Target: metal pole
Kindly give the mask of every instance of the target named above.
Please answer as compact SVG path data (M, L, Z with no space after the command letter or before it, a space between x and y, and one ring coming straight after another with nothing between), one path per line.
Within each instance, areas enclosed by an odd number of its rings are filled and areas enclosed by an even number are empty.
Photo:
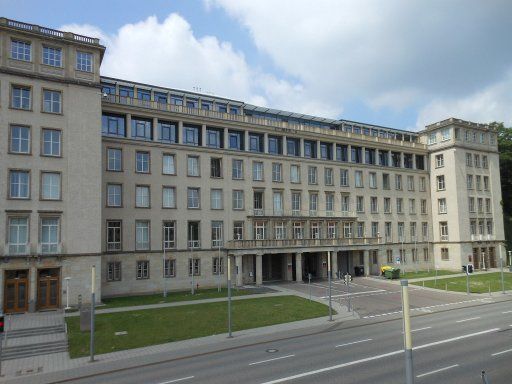
M501 282L502 294L505 294L504 275L503 262L503 257L501 253L500 255L500 260L501 278Z
M482 370L481 375L481 376L483 384L489 384L489 381L487 380L487 376L484 370L483 372Z
M308 278L309 294L309 299L311 302L312 297L311 288L311 275L312 274L308 273Z
M228 271L227 270L228 282L227 280L228 290L228 338L232 338L232 329L231 308L231 259L230 255L227 255Z
M508 251L509 260L509 264L508 264L509 266L512 265L512 251Z
M333 321L332 316L332 291L331 265L331 251L329 251L327 252L328 264L328 272L329 292L329 321Z
M167 296L166 278L165 273L166 252L165 237L165 225L163 228L163 297L166 298Z
M402 294L403 325L404 340L405 360L405 374L406 384L413 384L414 382L413 364L412 347L412 340L410 320L409 304L408 285L408 280L404 279L405 280L401 280Z
M346 278L347 276L347 284L348 302L348 311L350 312L352 309L351 299L350 282L350 277L347 273Z
M94 362L94 344L95 322L95 265L92 266L91 275L91 310L90 317L91 315L90 322L90 362Z
M66 305L65 310L69 310L70 309L69 302L69 283L70 277L65 277L66 285Z
M221 246L220 241L220 237L219 235L218 244L218 263L217 267L218 281L218 292L221 292L221 277L220 273L221 261L221 251L220 253ZM219 231L220 233L220 229L219 227Z
M469 272L468 268L466 265L466 269L467 283L467 295L470 295L470 289Z

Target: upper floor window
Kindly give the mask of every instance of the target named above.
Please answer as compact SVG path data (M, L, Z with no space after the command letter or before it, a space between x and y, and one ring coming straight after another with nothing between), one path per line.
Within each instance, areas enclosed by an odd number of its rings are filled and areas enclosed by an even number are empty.
M328 143L325 143L321 142L320 145L320 155L321 159L328 160L332 160L332 144Z
M141 139L152 140L152 121L135 117L132 117L131 122L131 134L133 138L139 138Z
M232 179L237 180L241 180L244 178L243 167L243 160L239 159L233 159L232 162Z
M372 188L377 188L377 174L374 172L370 172L369 175L369 187Z
M287 154L290 156L300 156L300 140L292 138L287 138L286 142L287 148Z
M351 162L358 163L362 163L362 148L360 147L351 146Z
M298 165L292 164L290 167L290 182L293 183L300 183L301 179L300 174L300 166Z
M282 154L282 140L280 137L274 136L269 136L268 139L268 153L273 154L278 154L276 155Z
M60 219L53 217L51 218L42 218L40 224L40 235L41 253L57 253L58 249L59 237L59 233Z
M282 182L282 164L280 163L272 163L272 181L275 182Z
M50 113L62 113L62 93L59 91L47 90L43 90L43 111Z
M435 156L436 162L436 168L444 167L444 155L442 154L440 154Z
M451 136L450 129L448 128L446 128L441 131L442 137L442 141L445 141L450 140Z
M445 180L444 175L440 175L438 176L437 177L437 189L438 191L445 190Z
M15 153L26 154L30 153L30 127L13 125L10 128L10 149L9 147L10 152Z
M17 109L31 110L31 88L29 87L13 85L11 89L11 107Z
M337 144L336 147L336 159L337 161L346 162L348 161L348 146L346 145L341 145Z
M355 171L355 187L363 188L363 175L362 171Z
M437 140L437 136L435 132L432 133L431 132L428 138L428 143L429 145L436 144Z
M122 171L122 150L117 148L108 148L107 151L107 170L110 171Z
M249 133L249 150L255 152L263 152L263 139L262 135L257 134L253 133Z
M310 166L308 168L308 184L313 185L317 184L318 179L317 172L317 168L318 167Z
M317 151L316 142L314 141L304 140L304 157L311 158L316 158L317 156Z
M333 170L332 168L325 168L324 171L324 181L326 186L332 186L334 185L334 181Z
M200 176L200 170L199 157L195 156L188 156L187 159L187 175L190 176L196 176L196 177Z
M227 105L223 104L217 104L217 108L218 112L223 113L227 113Z
M485 155L483 155L482 158L482 167L485 169L489 168L488 167L488 157Z
M29 42L17 40L11 40L11 58L16 60L27 61L31 61L31 43Z
M53 129L42 129L42 155L47 156L61 156L61 131Z
M136 152L136 172L143 173L149 173L150 171L150 156L149 152Z
M61 67L62 65L62 49L60 48L55 47L43 46L43 56L42 58L43 64L56 67Z
M52 172L43 172L41 175L41 185L42 189L41 194L41 200L59 200L61 197L61 177L60 173Z
M183 136L184 144L198 146L200 145L200 138L199 127L191 126L184 126L183 129Z
M158 132L159 140L163 142L172 143L176 143L177 141L177 133L176 124L171 122L163 121L158 120Z
M175 155L171 154L164 154L162 158L162 173L168 175L174 175L176 174Z
M210 163L210 176L213 178L222 178L222 159L220 158L211 158Z
M155 92L154 93L154 101L155 101L159 104L167 104L168 100L168 96L167 93Z
M77 51L76 60L76 69L82 71L88 72L92 72L93 68L93 57L91 53L87 52Z
M243 140L244 136L244 132L236 131L229 131L229 149L240 150L244 150L244 144Z
M349 185L349 181L348 170L344 169L340 169L340 186L348 187Z
M476 167L480 167L480 156L477 154L475 154L474 157L474 166Z
M222 134L220 130L212 128L208 128L206 132L206 138L207 142L206 143L208 147L217 148L221 148L222 146L221 140Z
M9 184L10 182L9 191L9 197L16 199L26 199L30 198L30 177L28 171L12 170L10 172Z
M119 136L123 137L126 135L125 130L125 117L121 115L108 114L104 113L102 115L102 134L107 135Z
M257 161L253 162L253 180L256 181L263 181L264 173L264 167L263 162L255 162Z

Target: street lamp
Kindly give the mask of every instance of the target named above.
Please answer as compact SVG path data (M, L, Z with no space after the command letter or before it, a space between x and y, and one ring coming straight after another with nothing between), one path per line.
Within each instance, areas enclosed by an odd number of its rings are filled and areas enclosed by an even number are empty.
M332 286L331 267L331 251L329 251L327 252L328 262L328 273L329 293L329 321L333 321L332 316Z
M165 271L166 257L166 228L164 224L163 229L163 243L162 241L163 247L163 297L166 298L167 296L166 277Z
M65 277L64 279L66 282L66 305L65 310L69 310L72 308L69 305L69 280L72 278L70 277Z
M414 382L413 366L412 345L412 340L410 320L409 300L408 289L408 280L404 279L401 282L401 292L402 302L403 322L404 345L405 357L405 365L406 363L405 372L406 384L413 384Z
M95 316L95 271L95 265L93 265L91 271L91 310L90 317L91 315L90 322L90 362L94 362L94 338Z
M228 338L232 338L232 333L231 312L231 256L227 254L227 265L228 269L227 272L227 276L228 282L227 280L228 298Z

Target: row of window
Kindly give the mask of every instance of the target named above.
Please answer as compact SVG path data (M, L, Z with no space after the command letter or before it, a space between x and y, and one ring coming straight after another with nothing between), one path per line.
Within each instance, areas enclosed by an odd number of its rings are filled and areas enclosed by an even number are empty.
M11 89L10 107L14 109L29 110L33 109L32 87L24 85L12 84ZM42 92L41 111L47 113L62 114L62 91L42 88Z
M485 169L489 168L488 167L488 159L487 155L481 155L481 158L479 154L466 153L466 164L468 167L472 167L473 165L478 168L481 167ZM436 168L440 168L444 167L444 154L439 154L435 156L435 164ZM480 163L480 159L482 160Z
M30 253L29 244L29 218L26 216L13 216L8 218L8 253L14 255L19 254L21 255ZM59 247L60 239L60 217L52 217L42 216L39 220L39 237L38 244L39 246L38 253L51 254L60 253Z
M473 235L485 235L485 234L489 235L493 235L494 231L493 230L493 221L491 220L471 220L470 223L470 234ZM478 228L478 232L477 234L477 230Z
M317 239L328 238L332 239L339 238L357 238L370 237L374 238L381 237L379 222L370 222L370 231L367 235L364 222L347 222L339 223L335 221L329 221L325 223L318 221L311 221L307 227L304 221L293 221L289 223L282 221L276 221L271 224L265 220L256 220L253 224L253 239L260 240L272 238L277 240L294 239ZM106 251L111 252L117 252L122 251L122 220L108 220L106 226ZM135 250L145 251L150 250L151 240L150 220L135 220ZM175 221L165 221L162 228L163 236L162 246L166 249L177 249L177 226ZM201 248L201 234L199 221L188 221L186 230L187 234L187 249L194 249ZM211 248L223 247L224 239L224 221L211 221ZM409 222L409 238L410 242L419 241L429 241L429 236L428 222L421 222L421 240L417 234L417 222ZM241 221L234 221L233 226L233 240L243 240L245 223ZM384 242L392 242L392 222L384 222ZM397 222L398 242L406 242L405 222ZM306 235L306 228L310 229ZM287 235L291 229L291 236Z
M28 170L9 170L9 193L8 197L11 199L31 199L31 172ZM61 172L45 171L40 171L40 200L61 200Z
M473 175L469 174L466 176L467 184L467 189L470 190L475 189L481 192L482 186L484 191L490 191L489 176ZM436 178L437 191L442 191L446 190L446 181L444 175L437 175ZM473 181L475 180L475 186ZM483 180L483 186L482 185Z
M408 168L425 169L424 156L357 146L322 142L311 140L303 140L296 138L268 135L267 142L263 133L249 132L222 128L206 127L205 138L202 134L202 127L185 123L180 134L177 122L158 120L157 125L157 140L166 143L181 143L194 146L205 146L213 148L223 148L235 150L282 155L286 147L287 156L314 158L344 162L361 163L376 165ZM108 113L102 113L102 133L105 135L123 137L127 136L125 116ZM155 139L153 131L153 119L131 116L131 137L151 141ZM224 135L228 135L228 139L225 145ZM247 149L245 139L247 134L247 141ZM178 138L181 133L181 140Z
M30 154L32 151L32 139L31 128L28 126L11 124L9 128L9 152L16 154ZM40 154L43 156L61 157L62 135L61 130L44 128L41 131L41 135Z
M484 213L484 199L482 198L476 198L477 206L476 205L477 209L475 207L475 198L473 197L468 197L468 208L470 213L474 213L476 212L480 213ZM492 212L492 208L491 199L489 198L485 198L485 213L490 213Z
M106 276L106 280L110 282L118 281L122 280L122 261L115 261L113 262L107 262ZM140 260L135 262L135 276L137 280L150 279L150 261L146 260ZM162 261L163 265L163 278L173 278L178 277L177 270L177 259L173 258L167 258ZM179 260L188 264L188 276L201 276L201 258L190 258L187 260ZM224 275L224 258L220 257L212 257L212 275Z
M466 129L464 133L465 137L465 141L474 143L496 145L496 138L495 134L483 132L475 130ZM440 139L440 142L445 142L450 140L452 136L452 128L444 128L439 131L431 132L428 137L428 145L433 145L438 143L438 139ZM456 140L461 140L461 133L460 128L454 128L454 136Z
M11 59L28 62L33 61L32 42L18 39L11 39L10 44L10 55ZM63 52L61 47L47 45L43 44L42 49L41 63L53 67L63 67ZM93 71L93 53L76 50L76 57L75 68L80 71L91 72Z

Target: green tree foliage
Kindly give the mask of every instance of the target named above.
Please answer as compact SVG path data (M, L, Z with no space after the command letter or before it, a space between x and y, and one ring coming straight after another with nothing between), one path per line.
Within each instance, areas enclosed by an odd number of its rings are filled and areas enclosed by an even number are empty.
M508 245L507 248L512 250L512 128L508 127L505 127L503 123L494 122L489 125L496 129L498 134L498 148L500 156L500 173L502 189L502 202L505 225L505 234Z

